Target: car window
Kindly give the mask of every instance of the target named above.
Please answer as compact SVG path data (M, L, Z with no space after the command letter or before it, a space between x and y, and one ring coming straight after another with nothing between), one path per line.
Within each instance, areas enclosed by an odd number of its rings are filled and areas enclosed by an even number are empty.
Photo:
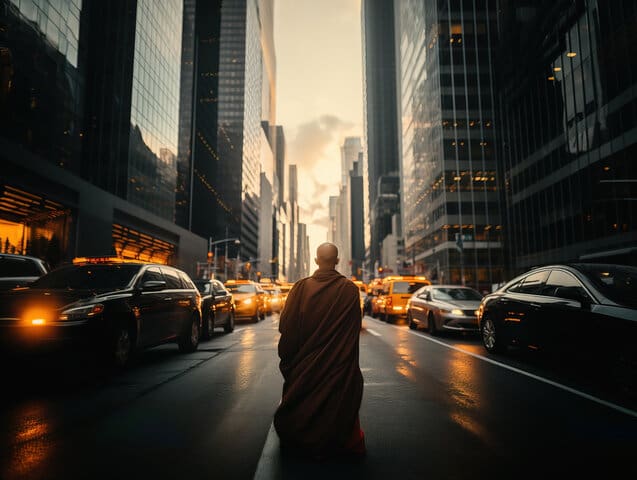
M223 286L220 282L215 281L214 283L213 281L214 292L219 295L226 295L227 293L226 289Z
M529 294L538 294L543 286L546 278L548 274L548 271L543 271L539 272L533 273L524 278L522 284L518 288L517 292Z
M575 291L583 297L581 298L588 297L586 290L580 281L576 279L573 275L567 272L559 270L552 270L542 290L542 294L549 296L560 296L557 290L559 288L567 288L572 291Z
M148 267L145 271L139 283L142 284L148 281L165 281L164 277L158 267Z
M585 274L590 281L609 299L621 305L633 307L637 307L637 268L629 266L594 264L579 264L576 267Z
M409 293L410 294L421 288L427 284L420 282L399 281L393 282L393 294L405 294Z
M41 276L43 273L35 261L27 258L13 258L2 256L0 256L0 277L20 277L24 276L35 277Z
M128 286L134 277L139 271L140 265L123 264L119 265L76 265L65 267L61 267L41 277L32 284L32 288L53 289L94 290L101 290L105 291L122 289Z
M177 272L181 280L183 287L189 289L193 289L195 288L194 283L193 283L191 278L184 272L177 270Z
M479 301L482 299L482 295L478 292L469 288L437 288L432 290L432 297L437 300L443 300L450 301L448 300L471 301Z
M255 293L256 289L254 285L250 284L234 284L232 285L228 285L227 287L230 292L237 293Z
M166 289L183 289L184 287L176 271L170 268L162 267L161 270L164 275L167 284Z
M195 284L200 293L204 294L208 294L211 293L211 286L210 282L206 281L196 281Z

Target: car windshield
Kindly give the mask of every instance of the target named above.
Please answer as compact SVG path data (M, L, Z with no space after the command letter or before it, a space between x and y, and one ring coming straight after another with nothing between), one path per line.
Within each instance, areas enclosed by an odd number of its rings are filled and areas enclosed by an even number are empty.
M482 295L478 292L474 290L467 288L437 288L432 290L432 298L436 300L440 300L447 301L451 300L466 301L479 301L482 299Z
M586 275L590 280L601 292L605 296L617 304L633 307L637 307L637 268L628 266L592 264L578 264L575 267Z
M233 293L255 293L256 289L254 285L248 284L232 284L226 286L229 291Z
M123 289L128 286L133 278L139 271L141 265L125 264L120 265L87 265L62 267L51 272L41 277L32 284L32 288L51 289L94 290L99 290L103 291Z
M393 293L398 294L402 294L413 293L422 287L427 285L427 283L419 282L398 281L394 282Z
M26 258L13 258L2 256L0 256L0 277L37 277L43 274L42 273L34 261Z

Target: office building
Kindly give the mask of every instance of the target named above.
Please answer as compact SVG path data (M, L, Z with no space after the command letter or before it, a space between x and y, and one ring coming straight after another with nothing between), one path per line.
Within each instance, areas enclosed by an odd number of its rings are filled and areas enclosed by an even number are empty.
M637 265L637 163L637 61L633 52L634 40L637 36L637 6L634 1L501 1L501 40L497 58L502 117L498 121L499 142L505 193L505 222L510 276L536 265L567 261L604 262Z
M495 152L493 78L491 66L492 51L497 39L496 22L497 17L496 2L458 2L431 0L416 1L405 0L395 4L396 36L399 53L399 108L401 139L401 205L405 258L413 273L426 275L440 283L466 284L484 290L501 281L503 272L501 226Z
M170 0L159 3L148 0L105 2L22 2L3 0L1 4L0 52L3 68L0 80L0 157L1 162L0 233L3 250L37 255L57 264L79 256L99 256L112 255L171 263L193 272L198 258L205 250L206 240L175 224L181 43L183 9L182 0Z
M365 132L364 149L365 162L363 168L365 178L365 211L367 216L365 240L367 268L375 271L383 262L381 255L381 246L385 237L391 233L391 219L393 215L400 212L399 185L399 140L397 94L397 72L394 18L394 0L361 0L361 20L362 24L364 111ZM395 2L399 6L402 2Z

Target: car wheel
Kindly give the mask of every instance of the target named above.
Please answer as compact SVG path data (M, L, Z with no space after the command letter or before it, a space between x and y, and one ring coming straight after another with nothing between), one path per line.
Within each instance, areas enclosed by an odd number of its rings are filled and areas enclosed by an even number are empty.
M437 327L435 322L435 318L434 314L430 312L428 316L428 328L429 332L432 336L436 336L440 333Z
M252 318L252 322L254 323L258 323L261 315L258 309L255 312L254 316Z
M197 349L199 343L200 335L199 319L197 316L193 316L188 324L184 330L183 334L179 337L178 342L178 346L180 351L184 353L188 353L193 352Z
M207 340L211 338L214 331L214 317L212 313L209 313L206 318L206 321L204 322L201 337L202 339Z
M503 346L502 341L499 337L497 328L495 322L491 318L487 317L482 320L480 329L482 341L485 348L489 353L497 353L503 351Z
M116 328L113 337L110 354L112 362L115 367L120 369L126 367L130 360L133 349L132 335L130 329L126 326L123 325Z
M265 319L266 314L265 311L261 311L259 317L261 320Z
M234 312L230 312L228 319L225 325L224 326L224 332L226 333L230 333L234 331Z
M417 326L413 319L411 312L408 312L408 325L410 329L415 330L417 329Z
M392 321L392 316L386 313L385 313L383 317L383 320L387 323L391 323Z

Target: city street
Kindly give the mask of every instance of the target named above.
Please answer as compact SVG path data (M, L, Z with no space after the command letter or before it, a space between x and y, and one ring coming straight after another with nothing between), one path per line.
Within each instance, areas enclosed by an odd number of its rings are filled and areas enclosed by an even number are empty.
M4 358L0 440L2 479L111 478L249 479L344 478L462 479L477 478L572 478L580 472L597 473L606 478L635 478L637 467L633 457L637 443L637 408L634 397L610 390L580 371L556 370L531 355L487 356L476 336L430 336L427 332L410 330L403 324L391 325L366 316L361 333L360 362L365 384L360 416L368 450L367 457L356 462L305 463L281 457L271 419L280 398L282 381L278 368L278 314L256 324L240 323L232 334L217 333L194 353L181 355L173 344L141 352L127 371L118 375L98 375L74 358Z

